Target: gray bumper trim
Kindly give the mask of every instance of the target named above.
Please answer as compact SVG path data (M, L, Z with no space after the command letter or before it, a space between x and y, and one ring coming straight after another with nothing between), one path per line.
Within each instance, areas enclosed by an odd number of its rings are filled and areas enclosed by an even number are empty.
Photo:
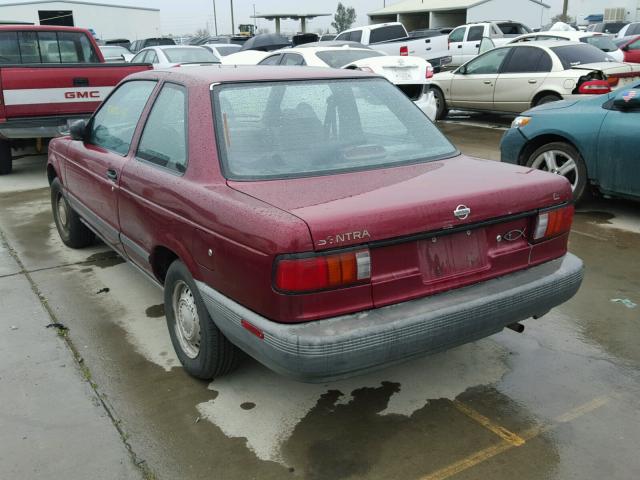
M363 312L300 324L284 324L273 322L243 307L201 282L196 282L213 320L230 341L275 371L304 381L319 382L342 378L421 355L430 354L497 333L507 325L534 316L542 315L554 307L568 300L577 292L583 277L582 260L568 253L563 258L485 282L436 295ZM264 332L264 339L259 339L240 325L243 318Z

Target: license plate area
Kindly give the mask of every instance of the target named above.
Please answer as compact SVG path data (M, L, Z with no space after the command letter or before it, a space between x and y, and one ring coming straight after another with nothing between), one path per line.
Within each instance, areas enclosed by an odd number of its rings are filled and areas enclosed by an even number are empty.
M428 284L488 269L490 268L485 228L476 230L470 230L420 241L418 247L419 263L424 283Z

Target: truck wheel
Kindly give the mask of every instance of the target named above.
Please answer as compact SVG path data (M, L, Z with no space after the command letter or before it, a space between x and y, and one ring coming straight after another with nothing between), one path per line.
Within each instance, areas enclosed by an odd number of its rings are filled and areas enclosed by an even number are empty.
M170 265L166 275L164 289L164 301L168 328L173 346L180 361L187 372L196 378L208 380L227 374L236 367L240 353L238 349L224 336L211 319L193 279L185 265L181 261L177 260Z
M436 119L437 120L445 119L448 114L448 110L443 92L438 88L432 88L436 101L437 106Z
M553 142L542 146L534 151L529 157L526 162L526 166L537 169L564 176L570 182L573 194L573 198L576 203L585 199L588 192L587 186L588 182L588 178L586 166L579 152L570 144L563 142Z
M12 156L11 147L8 141L4 140L0 140L0 175L4 175L12 173Z
M95 234L85 225L81 221L79 216L71 207L63 194L61 183L56 177L51 184L51 201L54 220L60 237L65 245L71 248L77 249L89 246L95 241Z

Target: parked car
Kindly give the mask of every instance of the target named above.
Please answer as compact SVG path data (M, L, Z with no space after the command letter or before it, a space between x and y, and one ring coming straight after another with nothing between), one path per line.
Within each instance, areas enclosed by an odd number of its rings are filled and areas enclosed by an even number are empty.
M452 60L449 66L458 66L463 64L479 55L481 44L483 38L491 39L493 46L501 46L506 44L513 38L524 34L531 33L531 30L522 23L511 21L490 21L466 24L456 28L448 35L448 49Z
M623 28L629 23L627 22L601 22L592 24L587 27L587 31L611 34L615 35Z
M431 120L435 120L437 105L434 97L428 86L433 74L433 67L422 58L412 57L388 56L375 50L363 47L338 46L334 47L317 43L307 44L297 48L284 49L274 52L260 61L258 65L305 66L366 70L384 76L408 96Z
M626 37L635 36L640 35L640 22L634 22L626 25L621 28L616 35L618 39Z
M337 35L338 34L322 34L319 39L320 42L324 42L336 40L335 39Z
M152 68L144 65L107 64L91 33L87 30L71 27L15 25L2 25L0 29L0 137L0 175L11 173L13 164L12 147L29 139L42 138L47 139L59 135L68 128L68 122L80 118L88 118L95 109L119 81L129 74Z
M148 38L135 41L131 43L130 51L135 54L146 47L175 45L175 41L171 38L162 37L158 38Z
M535 108L524 113L514 121L511 129L505 133L501 143L502 161L547 171L566 177L571 184L575 201L579 201L594 188L604 195L640 200L640 167L637 154L640 149L640 137L637 132L637 127L640 123L640 83L636 82L631 88L623 88L609 94L580 100L558 102Z
M624 62L624 54L609 35L592 32L570 31L546 31L521 35L509 41L508 44L531 42L532 41L561 41L566 40L585 43L595 46L612 57L616 62ZM493 42L489 41L489 45L483 45L481 48L481 53L494 47Z
M445 35L418 39L411 38L402 24L398 22L377 24L354 28L343 31L334 39L338 41L347 41L356 42L380 51L389 55L412 56L417 56L426 60L438 71L444 66L449 64L451 60Z
M170 68L178 65L193 64L220 63L220 59L213 54L211 50L199 46L181 45L170 45L164 46L148 47L142 50L132 59L132 63L150 63L157 69Z
M576 294L582 279L582 262L566 250L573 214L570 185L564 178L511 165L465 157L388 81L367 72L320 68L270 67L218 68L196 67L129 76L111 95L89 121L74 124L70 136L51 142L48 167L54 221L63 242L73 248L88 246L97 235L164 289L166 318L172 342L186 371L199 378L212 378L231 371L241 349L274 370L306 381L324 381L349 376L488 336L528 317L539 317Z
M112 45L103 45L99 47L101 51L106 62L111 63L125 62L129 62L133 59L134 55L128 50L125 47Z
M225 56L235 53L239 52L242 47L243 46L235 44L227 43L216 43L212 44L203 44L202 47L206 48L211 51L214 55L220 59Z
M640 63L640 35L633 37L624 37L616 41L616 43L623 53L625 62L634 63Z
M437 74L433 77L432 88L438 102L438 119L445 117L449 109L471 110L510 113L520 113L534 106L558 100L579 98L584 95L608 93L611 89L628 85L640 76L640 66L616 62L607 54L592 45L565 41L543 41L509 45L491 50L472 60L454 71Z

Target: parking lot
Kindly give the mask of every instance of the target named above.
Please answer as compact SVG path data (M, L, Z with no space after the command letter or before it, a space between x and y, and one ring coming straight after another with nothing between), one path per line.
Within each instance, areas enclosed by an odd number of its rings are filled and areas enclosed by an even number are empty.
M13 175L0 177L0 285L9 292L2 309L25 309L17 324L2 323L4 346L25 361L12 364L15 377L32 367L28 359L50 346L70 352L76 361L40 366L71 372L70 383L48 393L52 403L73 383L85 385L87 401L93 398L103 420L101 431L121 443L120 458L129 463L104 478L219 479L463 479L636 478L639 471L640 380L639 315L640 215L636 203L597 199L579 207L570 239L570 251L585 260L586 276L578 295L539 320L527 320L524 334L509 331L432 356L350 379L326 384L303 384L281 377L246 356L235 373L208 383L195 380L182 370L171 345L164 317L162 293L115 253L100 245L84 250L70 250L61 244L52 219L44 154L16 160ZM511 119L500 117L453 115L439 127L463 153L499 161L498 142ZM75 445L94 440L79 438L76 429L60 425L57 436L73 458ZM95 457L85 459L97 479L105 456L96 450ZM27 461L19 456L3 460L11 467ZM42 456L59 445L39 445ZM62 324L67 330L45 329L46 324ZM20 347L24 334L38 339ZM15 422L16 437L28 426ZM0 444L0 451L12 453L11 446Z

